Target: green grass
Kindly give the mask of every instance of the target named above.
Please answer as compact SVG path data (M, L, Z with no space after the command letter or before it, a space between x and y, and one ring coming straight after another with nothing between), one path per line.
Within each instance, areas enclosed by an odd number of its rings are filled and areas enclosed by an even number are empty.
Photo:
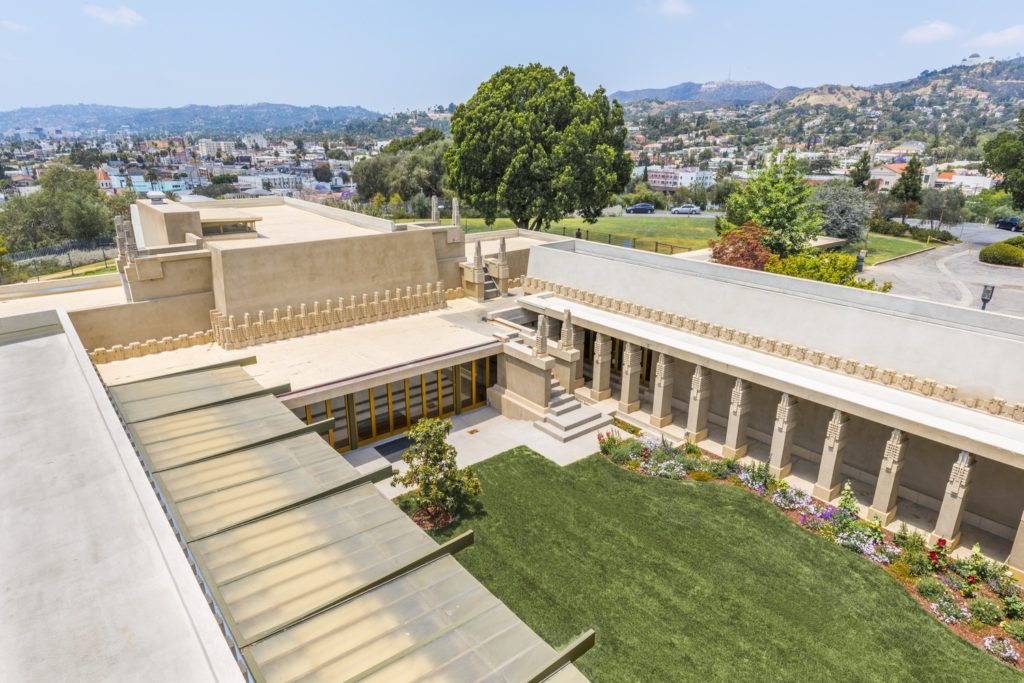
M613 235L613 239L626 239L641 240L652 243L649 249L653 250L653 242L658 241L692 250L706 248L708 240L716 237L714 229L715 218L705 216L684 216L658 217L630 215L600 218L595 224L589 224L580 218L567 218L551 226L549 232L558 233L564 228L569 236L574 235L576 228L589 232L591 241L601 241L607 233ZM480 232L488 229L483 220L476 218L463 218L462 223L466 232ZM500 217L490 229L506 229L515 227L510 219Z
M866 265L873 265L881 261L927 249L931 247L942 247L939 243L928 244L907 238L885 235L868 232L868 253L865 260ZM846 249L849 253L856 254L862 247L861 243L847 245Z
M814 536L795 525L768 502L732 486L671 481L632 474L594 456L563 469L522 446L476 465L484 490L481 512L436 535L446 539L472 527L476 532L476 545L456 555L459 561L554 647L562 647L587 628L596 629L596 647L576 662L583 673L597 681L827 681L980 681L1021 680L1016 672L958 638L928 615L889 574L856 554Z

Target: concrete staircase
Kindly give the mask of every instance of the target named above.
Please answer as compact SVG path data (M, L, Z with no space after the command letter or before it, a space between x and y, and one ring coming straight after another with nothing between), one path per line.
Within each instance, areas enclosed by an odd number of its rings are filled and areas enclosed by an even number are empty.
M484 272L485 270L484 291L484 299L488 300L501 297L501 293L496 281L490 273L488 267L485 263Z
M589 406L585 406L556 381L552 380L551 397L548 410L543 421L533 422L536 428L562 442L566 442L595 431L611 424L612 418Z

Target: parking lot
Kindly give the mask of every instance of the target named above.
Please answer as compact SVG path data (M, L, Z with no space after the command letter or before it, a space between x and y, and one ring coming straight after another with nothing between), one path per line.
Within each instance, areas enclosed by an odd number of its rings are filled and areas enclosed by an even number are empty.
M890 280L893 284L892 293L907 296L980 309L983 285L995 285L995 293L986 310L1024 317L1024 269L980 263L977 252L986 245L1010 238L1013 233L982 224L967 223L950 229L963 243L910 256L866 269L864 274L880 281Z

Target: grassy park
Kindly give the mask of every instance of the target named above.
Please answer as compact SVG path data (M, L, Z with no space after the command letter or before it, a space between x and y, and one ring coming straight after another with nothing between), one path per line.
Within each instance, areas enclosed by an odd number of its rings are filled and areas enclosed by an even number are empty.
M611 234L615 238L663 242L691 250L706 248L708 240L716 237L714 229L715 218L705 216L651 216L629 215L600 218L595 224L589 224L580 218L567 218L551 226L549 232L560 232L564 227L568 235L574 235L577 228L591 233L590 239L599 242L604 235ZM499 218L489 229L480 218L463 218L462 222L467 232L514 228L514 224L508 218Z
M890 575L856 554L804 531L767 501L731 486L646 477L616 467L598 454L563 469L523 446L476 465L483 486L482 509L437 535L440 540L474 528L477 544L457 555L457 559L544 638L558 648L589 627L596 630L596 646L576 663L594 681L740 680L977 681L1021 680L1018 673L960 639L928 615Z

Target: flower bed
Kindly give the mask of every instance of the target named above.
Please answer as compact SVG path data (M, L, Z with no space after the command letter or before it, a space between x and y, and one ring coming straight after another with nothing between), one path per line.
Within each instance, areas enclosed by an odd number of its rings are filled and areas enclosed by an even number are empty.
M923 536L902 526L896 533L887 532L879 522L859 519L859 503L847 481L835 505L824 503L772 476L766 464L742 465L737 460L721 459L708 455L692 443L680 449L653 437L623 438L613 431L598 434L601 453L621 467L645 475L677 480L716 481L742 487L768 500L805 529L827 540L859 553L882 567L902 583L926 610L965 639L1014 667L1024 669L1019 654L1019 643L1024 643L1024 592L1005 565L984 558L976 545L968 559L954 559L949 556L947 540L941 538L933 547L927 547Z

